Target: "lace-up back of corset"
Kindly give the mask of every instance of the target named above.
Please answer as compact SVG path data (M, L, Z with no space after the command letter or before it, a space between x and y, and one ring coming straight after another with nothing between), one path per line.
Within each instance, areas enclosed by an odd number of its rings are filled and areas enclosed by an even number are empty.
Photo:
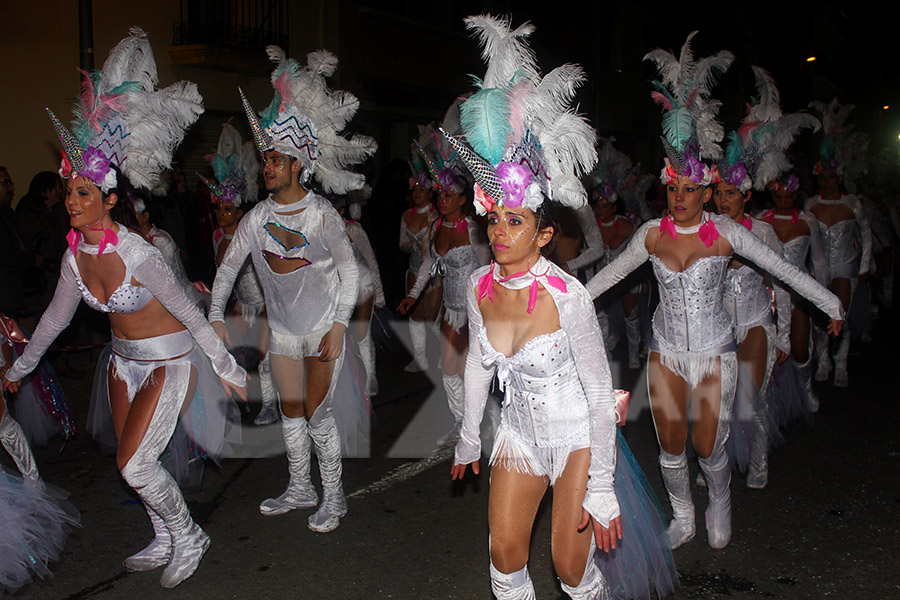
M512 435L539 447L563 447L586 434L589 424L589 415L587 401L575 369L574 361L566 334L563 329L534 337L510 358L494 349L487 337L486 329L482 326L478 331L483 353L482 361L485 366L495 367L504 397L501 427Z
M710 256L701 258L682 271L674 271L655 255L650 256L659 289L660 303L652 319L653 334L663 349L670 352L686 351L701 352L715 349L733 340L733 322L724 306L724 289L726 274L732 256Z

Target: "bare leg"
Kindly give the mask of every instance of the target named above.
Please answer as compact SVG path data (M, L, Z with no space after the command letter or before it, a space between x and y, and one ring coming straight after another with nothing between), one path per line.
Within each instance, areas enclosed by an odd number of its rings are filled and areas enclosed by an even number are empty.
M492 469L489 505L489 522L492 590L499 600L534 599L534 591L527 570L531 534L537 511L548 485L548 478L511 471L497 465Z

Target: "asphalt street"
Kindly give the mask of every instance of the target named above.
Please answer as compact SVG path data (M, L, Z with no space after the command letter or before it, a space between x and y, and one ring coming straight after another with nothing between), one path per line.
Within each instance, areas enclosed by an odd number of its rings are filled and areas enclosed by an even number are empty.
M267 457L234 457L207 468L201 485L184 491L194 518L211 535L212 545L195 575L172 591L159 587L160 571L127 575L121 560L145 546L152 534L145 512L117 473L114 456L103 454L84 429L91 378L90 354L73 361L85 373L61 380L78 413L79 435L61 450L58 440L35 452L45 480L70 492L70 501L81 511L82 527L70 536L61 559L52 565L54 577L27 585L15 598L50 600L282 598L327 599L490 599L487 542L487 473L455 484L450 481L450 452L432 445L451 423L437 371L413 375L402 372L408 356L400 349L379 354L380 393L373 401L372 458L344 460L344 485L351 509L335 532L315 534L305 524L311 509L266 518L257 511L259 501L282 492L288 478L283 454ZM674 553L682 584L672 598L838 598L849 599L900 598L900 550L900 447L897 430L900 419L894 375L896 318L887 314L877 321L872 344L855 343L850 362L851 386L843 391L816 384L823 404L813 424L792 426L786 433L787 443L771 456L769 484L765 490L749 490L737 474L732 481L734 534L730 546L717 552L707 546L702 522L706 491L694 487L698 518L698 537ZM656 459L658 449L649 414L640 401L646 386L645 373L623 369L624 347L619 347L614 370L619 386L635 390L625 437L669 514ZM563 598L550 562L550 503L545 502L534 533L530 566L538 598ZM251 415L244 425L247 443L279 444L279 425L254 428ZM0 462L12 466L4 453Z

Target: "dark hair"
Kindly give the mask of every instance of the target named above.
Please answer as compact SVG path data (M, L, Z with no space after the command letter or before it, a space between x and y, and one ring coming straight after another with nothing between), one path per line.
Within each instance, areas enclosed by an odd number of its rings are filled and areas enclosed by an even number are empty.
M542 254L546 256L550 255L553 251L560 229L556 214L556 209L553 202L545 198L543 201L533 212L536 219L536 231L539 232L548 227L553 228L553 233L551 239L541 250Z
M116 174L116 185L107 192L101 192L101 197L105 200L110 194L116 194L118 200L114 206L110 209L110 215L113 221L121 223L129 229L135 231L139 231L139 224L137 220L131 195L136 195L135 189L127 178L117 166L111 164L110 166Z

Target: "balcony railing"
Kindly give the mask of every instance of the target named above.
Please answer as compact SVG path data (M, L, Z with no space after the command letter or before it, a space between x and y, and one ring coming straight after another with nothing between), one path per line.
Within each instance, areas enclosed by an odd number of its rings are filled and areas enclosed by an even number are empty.
M268 44L277 44L288 52L289 30L289 0L180 0L180 21L174 25L172 45L177 46L198 45L213 46L235 50L262 51Z

